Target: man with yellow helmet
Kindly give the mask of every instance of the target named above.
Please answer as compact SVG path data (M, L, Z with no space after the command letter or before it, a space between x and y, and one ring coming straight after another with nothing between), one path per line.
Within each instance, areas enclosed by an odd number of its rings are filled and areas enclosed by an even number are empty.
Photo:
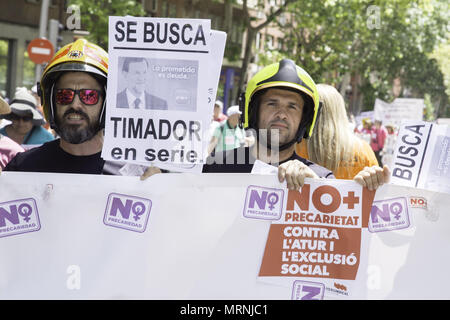
M39 147L17 155L4 170L7 171L50 172L96 174L117 174L122 164L105 161L100 156L103 144L103 134L106 100L106 90L108 67L108 53L101 48L82 38L65 46L56 53L43 72L40 84L40 94L43 104L45 118L60 138Z
M244 96L241 100L241 107L243 112L244 128L254 130L257 142L252 148L239 148L225 152L219 152L213 157L209 157L202 171L207 173L218 172L251 172L255 161L260 160L266 163L278 166L278 175L280 182L286 180L288 189L299 189L304 183L304 178L334 178L333 173L327 169L300 157L295 152L295 145L304 138L310 137L319 113L319 95L315 83L306 71L287 58L265 67L257 73L249 82ZM375 189L389 179L389 171L373 167L364 169L353 179L370 189Z

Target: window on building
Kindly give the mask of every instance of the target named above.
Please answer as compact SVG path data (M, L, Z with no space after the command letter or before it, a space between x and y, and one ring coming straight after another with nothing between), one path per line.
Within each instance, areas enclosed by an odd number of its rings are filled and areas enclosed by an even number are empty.
M169 3L168 6L168 17L176 17L176 4L174 3Z
M9 76L10 72L9 67L10 63L10 41L5 39L0 39L0 91L2 96L9 96L10 92L10 78Z
M284 43L284 39L280 38L278 38L277 41L277 49L280 51L284 50L283 49Z
M269 49L273 49L274 47L274 37L270 35L265 36L267 37L267 42L266 42L268 50Z
M256 35L255 46L256 50L259 50L260 49L261 41L261 34L258 32Z
M279 22L281 26L285 26L287 21L286 15L284 14L285 13L281 14L279 18Z
M160 13L161 17L168 17L168 3L166 1L162 1L161 6L161 11Z
M231 41L234 43L238 42L238 37L239 29L237 24L233 24L232 29L232 34Z
M22 86L24 86L30 89L35 83L35 76L36 66L30 59L27 50L24 51L23 68L23 77ZM28 42L27 42L25 47L27 48L28 46Z
M238 28L238 37L237 42L240 44L242 44L243 38L245 28L241 23Z
M157 11L158 4L158 0L151 0L151 10L153 11Z
M220 16L214 15L211 19L211 28L215 30L221 30L222 26L221 25L222 21Z

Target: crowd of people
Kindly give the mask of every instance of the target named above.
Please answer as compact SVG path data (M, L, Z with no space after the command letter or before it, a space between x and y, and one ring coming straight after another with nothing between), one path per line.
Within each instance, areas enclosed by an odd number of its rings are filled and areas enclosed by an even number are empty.
M382 121L378 119L372 122L372 119L363 117L361 126L355 126L354 132L358 137L368 143L375 154L378 164L392 166L392 161L394 153L394 149L398 133L398 128L391 124L383 125Z
M380 167L370 152L361 150L365 143L348 130L349 126L342 97L333 87L325 85L316 85L308 73L290 59L284 59L261 69L249 82L240 105L229 107L223 116L220 103L213 116L213 122L217 122L211 131L210 156L203 168L203 173L218 172L250 172L256 159L278 168L279 182L286 182L288 188L294 190L303 186L305 178L341 178L352 179L370 189L375 189L389 180L390 172L388 166ZM108 54L100 47L81 38L61 48L45 68L40 83L40 95L44 116L54 135L41 126L45 123L38 109L38 102L28 90L18 90L9 106L2 100L1 116L12 122L2 128L1 141L15 140L17 146L6 152L1 149L4 171L50 172L92 174L110 174L117 175L123 163L106 161L101 158L105 120ZM145 178L162 171L157 168L150 166L140 178ZM379 139L375 139L372 148L376 145L375 156L381 154ZM20 147L31 143L33 148L24 152ZM244 155L244 161L239 157L235 153Z

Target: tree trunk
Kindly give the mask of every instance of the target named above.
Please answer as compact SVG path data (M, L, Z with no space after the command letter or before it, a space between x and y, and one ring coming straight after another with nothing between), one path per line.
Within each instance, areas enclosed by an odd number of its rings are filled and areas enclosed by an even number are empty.
M350 83L351 79L351 76L349 72L347 72L343 77L343 78L340 85L340 94L344 97L345 97L346 91L347 88Z
M284 5L273 11L267 16L265 21L261 23L256 26L252 26L246 0L243 0L243 4L244 16L246 17L246 21L247 35L245 49L244 58L242 62L241 73L238 86L237 97L244 91L243 85L247 78L247 71L249 63L251 58L252 50L252 44L255 39L257 32L267 26L276 19L279 15L285 11L288 6L298 0L285 0Z

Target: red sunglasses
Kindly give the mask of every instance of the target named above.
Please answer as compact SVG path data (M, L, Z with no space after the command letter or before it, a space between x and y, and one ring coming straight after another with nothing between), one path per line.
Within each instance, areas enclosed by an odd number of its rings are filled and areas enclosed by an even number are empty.
M102 93L102 91L93 89L82 89L76 90L65 88L67 89L57 89L56 91L55 100L57 104L67 105L71 103L74 99L75 95L78 95L79 99L86 105L93 105L97 104Z

